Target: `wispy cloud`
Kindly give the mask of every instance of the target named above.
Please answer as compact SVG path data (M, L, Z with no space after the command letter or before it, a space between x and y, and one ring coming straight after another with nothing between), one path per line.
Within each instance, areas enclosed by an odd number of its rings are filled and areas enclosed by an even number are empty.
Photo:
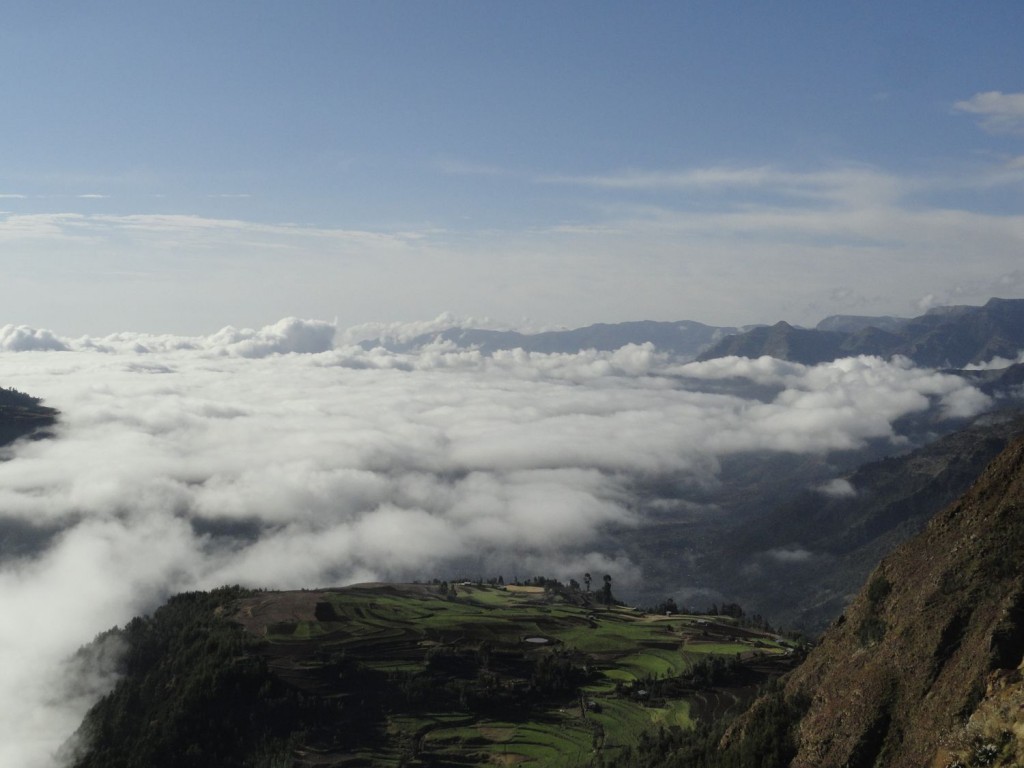
M838 498L852 498L857 496L857 491L847 479L843 478L836 478L818 487L817 490L827 496Z
M592 204L593 215L559 224L552 230L592 254L619 252L645 255L645 264L656 267L674 256L679 266L674 275L684 287L689 276L724 306L736 291L746 291L753 302L765 301L772 295L817 295L797 312L782 310L790 320L814 323L822 314L853 309L855 304L832 302L835 297L853 297L858 312L905 313L923 293L943 298L956 295L958 303L981 303L993 295L1019 295L1020 286L1002 279L1014 273L1024 240L1024 216L1017 213L978 210L973 204L979 191L1019 185L1024 178L1020 164L1003 158L962 169L918 176L894 173L860 165L802 172L770 166L693 168L676 171L628 171L597 176L547 176L543 182L577 186L604 193ZM891 301L897 285L923 289L914 300ZM890 274L895 282L883 284L867 279L869 274ZM976 270L964 254L983 254ZM748 278L752 269L759 275L757 292ZM856 298L873 296L867 304ZM700 298L688 296L687 306Z
M125 215L70 213L39 213L35 214L9 214L0 219L0 239L27 236L67 236L105 238L113 232L162 238L173 235L172 243L179 245L190 242L196 243L212 237L249 236L267 238L269 242L295 242L301 240L320 240L351 243L366 246L395 246L421 237L423 233L413 232L385 233L369 231L254 222L238 219L222 219L191 215L169 214L133 214Z
M830 170L807 172L790 171L770 166L750 167L715 167L665 171L626 170L619 173L593 176L545 176L538 180L545 183L575 185L613 190L634 191L762 191L770 193L778 198L793 197L841 202L890 201L914 185L906 179L870 168L858 167L842 167Z
M998 91L990 91L976 94L969 99L959 101L954 104L954 109L979 116L982 127L993 133L1024 133L1024 93L1005 93Z
M741 188L760 187L766 184L778 185L780 181L800 178L794 174L783 173L769 166L749 168L735 168L719 167L673 171L653 171L629 170L613 174L582 176L555 175L540 177L539 181L556 184L568 184L599 187L613 189L638 189L642 190L659 189L720 188L737 187Z
M776 548L763 553L768 557L776 562L785 564L802 563L814 558L814 553L800 547L792 546L788 547Z

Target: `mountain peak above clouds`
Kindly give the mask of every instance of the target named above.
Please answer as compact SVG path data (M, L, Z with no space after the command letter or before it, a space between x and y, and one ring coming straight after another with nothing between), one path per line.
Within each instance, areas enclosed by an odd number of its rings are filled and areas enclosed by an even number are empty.
M833 315L825 318L814 328L803 328L781 320L773 324L736 327L708 325L690 320L669 322L641 321L596 324L580 328L534 333L469 327L457 325L404 338L380 337L360 342L364 349L382 347L392 352L407 353L440 344L462 349L474 349L485 355L512 349L551 354L572 354L583 350L612 351L629 344L653 344L657 350L684 361L704 361L727 356L756 357L767 356L810 365L856 355L873 355L888 358L899 354L922 366L956 368L986 362L995 357L1015 358L1024 345L1024 299L991 299L983 306L934 307L919 317Z
M895 333L900 331L910 319L891 316L832 315L823 319L815 326L815 330L826 331L835 331L853 333L870 328L879 329Z
M451 344L459 348L474 348L485 354L491 354L500 350L522 349L528 352L555 354L572 354L587 349L602 351L613 351L630 344L651 343L660 351L685 359L692 359L703 350L729 335L742 332L745 328L712 326L693 321L685 320L676 322L636 321L610 324L600 323L570 330L541 332L530 334L513 331L455 327L435 332L425 333L404 341L381 338L360 342L363 348L383 347L396 352L413 352L434 344Z
M758 328L726 338L702 352L697 359L706 360L733 355L752 357L767 355L805 364L815 364L853 355L904 356L919 365L931 367L962 368L970 364L984 363L996 357L1015 358L1024 346L1024 299L991 298L984 306L961 306L937 307L918 317L907 319L888 317L832 316L824 320L814 329L799 329L780 322L769 330Z

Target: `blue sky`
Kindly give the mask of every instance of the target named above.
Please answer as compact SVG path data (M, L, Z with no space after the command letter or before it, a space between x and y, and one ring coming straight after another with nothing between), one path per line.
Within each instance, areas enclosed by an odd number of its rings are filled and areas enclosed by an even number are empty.
M251 2L51 2L12 5L0 33L0 269L0 323L25 323L71 334L120 330L207 332L228 324L260 326L287 315L357 322L425 319L443 312L543 327L634 319L694 319L719 325L787 320L809 324L832 312L914 314L932 304L1024 296L1024 46L1024 6L1019 3L685 3Z

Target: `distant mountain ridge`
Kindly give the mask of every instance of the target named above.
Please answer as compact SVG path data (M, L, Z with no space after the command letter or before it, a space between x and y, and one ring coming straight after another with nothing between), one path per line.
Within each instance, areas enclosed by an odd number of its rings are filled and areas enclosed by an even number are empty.
M728 356L758 357L765 355L811 365L853 355L904 356L919 365L940 368L962 368L968 365L986 362L996 357L1015 359L1024 346L1024 299L991 298L984 306L955 306L936 308L921 316L913 318L833 316L824 320L814 329L799 328L784 322L739 333L724 339L700 353L697 359L702 361Z
M702 351L729 335L743 332L746 328L712 326L693 321L684 320L675 322L639 321L610 324L601 323L571 330L526 334L517 332L453 327L442 331L423 334L407 341L377 339L361 342L364 348L384 347L394 352L412 352L433 344L449 343L461 348L474 348L487 355L500 350L522 349L529 352L550 353L574 353L587 349L602 351L613 351L629 344L652 343L660 351L688 359L694 358Z
M819 322L815 329L821 331L835 331L853 333L871 327L897 334L911 319L889 316L832 315Z
M380 338L360 342L365 349L380 347L396 352L414 352L430 345L449 344L461 349L475 349L488 356L502 350L522 349L529 352L570 354L589 349L610 352L628 344L652 343L658 351L686 360L708 360L731 355L756 358L764 355L805 364L816 364L855 355L904 356L925 367L958 368L1000 357L1014 359L1024 347L1024 299L991 298L984 306L959 305L933 308L919 317L835 315L824 318L815 328L802 328L781 320L773 325L754 325L739 327L713 326L689 320L671 322L643 321L601 323L575 329L535 333L455 327L423 334L407 340Z

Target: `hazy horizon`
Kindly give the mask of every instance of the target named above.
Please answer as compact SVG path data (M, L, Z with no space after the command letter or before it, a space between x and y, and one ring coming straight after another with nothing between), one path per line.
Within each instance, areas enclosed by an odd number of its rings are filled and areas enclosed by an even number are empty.
M554 4L364 3L180 2L172 7L112 0L88 6L12 6L0 35L0 63L6 73L4 140L0 149L1 321L94 336L123 331L210 334L227 322L255 329L284 317L338 318L339 324L435 317L439 312L547 327L578 327L601 321L693 319L713 325L743 325L781 319L806 326L831 313L914 316L934 304L980 303L990 296L1023 297L1024 92L1018 31L1024 24L1020 3L795 3L779 5L571 2Z
M258 337L273 328L320 328L316 339L310 342L319 349L275 349L279 352L325 351L328 343L327 327L333 329L330 345L346 345L375 340L403 341L455 328L518 332L525 335L576 330L590 326L637 322L694 322L717 328L745 328L774 325L779 322L790 322L784 317L765 317L746 324L734 322L712 323L698 317L681 316L658 320L644 315L616 321L599 318L583 326L539 324L526 317L513 320L491 317L460 316L449 310L428 318L385 319L375 318L344 325L336 318L284 317L254 326L245 326L222 321L205 330L191 334L177 333L169 329L149 329L125 327L103 334L95 334L63 328L41 327L15 322L0 325L0 352L45 351L63 351L111 342L116 346L130 336L154 341L158 348L167 345L187 345L205 339L219 339L225 344ZM892 317L908 319L950 306L982 306L992 299L1007 299L1012 297L992 295L973 305L967 302L954 305L931 303L910 315L865 315L843 312L821 314L806 324L789 323L797 327L814 328L822 321L835 316Z

